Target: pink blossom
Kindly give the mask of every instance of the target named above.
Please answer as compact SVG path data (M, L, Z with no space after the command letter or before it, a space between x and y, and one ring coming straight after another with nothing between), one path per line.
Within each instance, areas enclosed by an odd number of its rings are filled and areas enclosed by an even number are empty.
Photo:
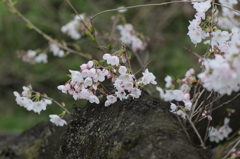
M127 97L125 92L123 91L119 91L115 92L115 95L121 100L128 98Z
M88 68L92 68L94 63L92 62L94 61L89 61L87 64Z
M81 70L84 70L88 68L88 65L87 64L83 64L80 66Z

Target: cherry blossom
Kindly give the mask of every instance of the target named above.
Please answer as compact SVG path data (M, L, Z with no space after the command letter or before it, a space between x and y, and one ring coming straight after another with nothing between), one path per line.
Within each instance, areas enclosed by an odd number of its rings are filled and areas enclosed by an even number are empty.
M143 74L142 80L141 78L141 82L145 85L147 85L151 83L152 84L157 84L156 80L155 82L156 77L152 74L154 73L149 72L147 68L145 71L146 72L141 73Z
M172 80L171 76L166 76L164 80L166 81L166 83L165 87L167 88L171 87L172 84Z
M204 2L192 2L194 8L196 9L197 13L196 15L199 17L202 17L200 18L205 19L205 12L208 11L208 10L211 6L211 0L208 0Z
M47 57L48 57L46 53L39 53L41 54L37 54L39 55L35 57L35 62L38 63L47 63L48 61Z
M61 118L57 115L49 115L50 119L50 121L56 125L57 126L62 126L67 125L67 122L63 119Z
M176 104L172 103L171 102L170 109L171 109L170 112L176 112L177 108Z
M81 22L81 21L85 19L85 14L79 14L81 15L77 15L73 18L75 19L71 21L65 25L61 27L61 31L69 36L73 39L77 40L81 38L81 34L79 33ZM80 16L80 20L79 18Z
M48 59L48 57L46 53L37 53L36 51L32 50L28 50L26 54L22 55L19 56L22 56L22 60L25 62L28 62L32 64L41 63L47 63L48 61L47 57Z
M97 96L93 95L90 95L88 98L88 99L90 103L94 103L99 104L100 102Z
M14 91L13 94L15 95L17 104L21 106L26 108L29 111L34 111L36 113L41 114L39 113L43 110L46 110L47 105L53 104L52 103L52 101L48 99L44 98L40 99L42 100L34 99L36 100L30 99L33 97L31 89L29 87L23 86L23 91L20 95L18 92Z
M52 44L51 42L49 47L51 52L53 52L53 55L56 56L63 57L64 55L64 51L60 49L58 45L53 43Z
M122 25L118 25L117 28L120 32L121 35L120 39L124 44L129 45L130 45L133 51L135 52L139 50L144 50L146 46L145 42L143 42L140 38L136 36L136 33L131 24L126 24Z
M209 130L209 139L211 142L215 142L218 143L218 142L223 140L223 139L228 137L228 136L232 131L232 130L229 126L228 124L230 120L229 118L225 118L224 121L224 125L222 126L218 129L214 128L215 127L210 127Z
M105 106L108 106L116 102L117 100L117 98L116 97L112 95L108 95L107 98L107 100L105 102Z

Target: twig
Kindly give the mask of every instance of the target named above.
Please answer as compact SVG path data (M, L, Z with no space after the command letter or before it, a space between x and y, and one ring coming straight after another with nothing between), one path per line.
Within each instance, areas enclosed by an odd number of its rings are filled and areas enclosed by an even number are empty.
M105 13L110 12L116 11L124 9L130 9L134 8L147 7L156 6L160 6L169 4L178 3L182 3L197 2L203 2L201 1L174 1L170 2L160 3L150 4L138 5L126 7L123 8L111 9L103 11L100 12L94 15L90 18L92 20L98 16Z
M133 74L135 75L141 71L141 70L146 68L147 65L150 65L148 64L152 62L150 61L148 62L143 66L136 72Z
M52 98L48 97L48 96L35 91L31 89L31 93L32 92L36 94L40 94L40 96L41 96L52 101L62 108L63 109L69 114L71 114L65 107L58 102Z
M205 145L201 137L194 124L191 120L187 114L186 115L187 117L189 122L197 135L201 143L201 146L204 148L202 149L206 149Z
M178 115L177 114L177 118L180 124L188 139L191 144L192 142L190 138L189 134L186 129L186 128L181 121Z
M186 47L183 47L183 48L196 56L196 57L201 58L200 54L199 56L196 52L194 52Z

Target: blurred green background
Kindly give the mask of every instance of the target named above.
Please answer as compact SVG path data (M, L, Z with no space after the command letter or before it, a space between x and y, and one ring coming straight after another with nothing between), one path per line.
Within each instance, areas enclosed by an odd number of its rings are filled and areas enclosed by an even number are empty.
M61 110L55 105L48 106L47 111L43 111L40 115L30 112L16 104L13 91L21 92L24 85L32 84L33 88L38 91L46 93L60 102L65 102L69 109L74 103L82 107L86 101L74 101L70 95L66 95L57 90L57 86L65 83L68 79L67 75L69 69L75 70L79 69L79 65L87 61L79 56L71 54L65 58L54 57L49 53L48 64L31 64L22 62L16 55L16 50L25 50L42 48L43 49L48 47L48 42L42 36L26 27L26 23L18 17L10 12L8 8L1 1L0 6L0 101L0 131L9 131L20 132L28 128L41 121L45 121L49 120L48 115L52 113L61 113ZM199 71L197 63L198 59L191 53L183 48L186 47L200 53L203 47L198 46L196 47L190 43L190 38L186 35L187 31L188 21L193 19L194 15L194 11L189 3L181 3L162 6L148 7L131 9L124 13L128 22L133 24L135 30L144 34L150 39L148 47L150 63L148 67L157 77L158 86L164 86L164 77L167 75L178 77L183 77L186 71L192 67ZM27 0L21 0L16 5L17 9L43 31L55 39L64 40L68 42L74 42L70 38L61 33L60 29L74 17L74 13L65 0L43 0L39 1ZM113 0L109 1L105 0L72 1L73 5L80 14L84 12L89 16L93 15L103 10L115 8L122 6L129 6L141 4L160 3L162 0L147 0L127 1ZM94 25L97 30L109 31L112 25L111 16L118 14L117 12L111 12L98 16L94 21ZM90 53L95 57L101 54L90 40L84 39L78 41L83 52ZM134 68L139 69L139 63L133 62ZM159 96L156 92L155 96Z

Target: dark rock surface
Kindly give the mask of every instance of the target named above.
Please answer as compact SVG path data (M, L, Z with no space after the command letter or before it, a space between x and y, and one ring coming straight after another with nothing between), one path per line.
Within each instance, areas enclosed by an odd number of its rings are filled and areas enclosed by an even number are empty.
M72 119L68 121L68 126L61 127L57 127L48 122L41 123L30 129L18 136L6 141L0 144L0 159L5 157L9 159L30 159L34 158L45 159L147 159L196 159L203 158L193 146L189 143L185 134L177 120L169 111L169 104L157 100L152 98L147 94L143 93L141 99L131 99L117 102L109 107L104 107L104 101L97 105L89 103L81 110L75 105L75 111L72 115Z

